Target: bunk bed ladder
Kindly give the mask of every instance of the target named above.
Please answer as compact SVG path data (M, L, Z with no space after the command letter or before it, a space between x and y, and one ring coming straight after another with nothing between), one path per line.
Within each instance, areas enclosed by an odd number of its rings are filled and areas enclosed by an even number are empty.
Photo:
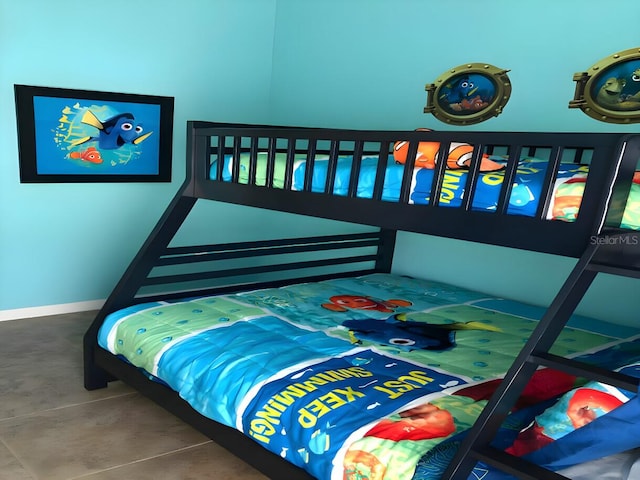
M613 265L605 260L607 247L613 240L620 245L636 245L638 232L632 233L594 236L582 257L578 261L526 344L474 425L461 443L456 455L443 475L442 479L465 480L479 477L471 474L478 461L519 478L531 480L565 479L566 477L491 446L491 442L537 368L546 367L634 392L638 392L638 379L627 375L552 354L549 351L598 273L607 273L640 278L640 270L637 264Z

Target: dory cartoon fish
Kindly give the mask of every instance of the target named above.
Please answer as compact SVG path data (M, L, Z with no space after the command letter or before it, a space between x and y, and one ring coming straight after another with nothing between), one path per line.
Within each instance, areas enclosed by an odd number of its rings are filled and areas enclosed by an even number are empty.
M153 132L143 133L144 129L141 123L136 122L135 117L130 113L122 113L111 117L104 121L99 120L97 116L90 110L86 110L81 120L83 124L92 126L99 130L98 137L90 136L84 137L74 142L74 146L82 144L91 141L97 141L99 149L111 150L119 148L126 144L130 144L137 145L149 137Z
M409 301L398 299L382 300L378 301L368 296L352 295L344 294L346 295L336 295L329 298L329 303L323 303L322 307L329 310L339 312L344 312L351 309L362 310L369 310L383 312L393 312L396 307L405 307L413 304Z
M90 147L83 151L76 151L70 152L69 157L73 159L77 159L92 163L99 164L103 162L101 154L95 147Z
M405 320L406 316L402 314L396 314L384 320L371 319L357 320L352 319L344 321L342 325L348 328L355 338L359 341L365 340L383 345L393 346L405 351L420 350L445 350L455 346L455 332L459 330L474 330L501 331L498 328L478 322L457 322L449 324L430 324L423 322Z
M447 84L443 94L440 96L440 100L444 100L448 103L458 103L463 99L468 98L478 90L478 86L467 76L462 76L450 84Z

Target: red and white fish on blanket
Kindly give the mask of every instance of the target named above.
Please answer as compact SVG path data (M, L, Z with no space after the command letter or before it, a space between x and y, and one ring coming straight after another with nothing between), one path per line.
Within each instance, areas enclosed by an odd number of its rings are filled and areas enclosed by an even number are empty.
M451 142L449 148L449 154L447 160L447 168L452 169L470 168L474 147L466 143ZM438 159L440 144L439 142L419 142L415 162L415 167L421 168L434 169ZM396 141L394 145L393 155L396 162L403 164L406 162L410 142L406 141ZM481 159L480 170L482 172L498 171L506 167L502 164L491 160L488 155L483 154ZM432 129L423 128L419 128L415 130L428 132Z

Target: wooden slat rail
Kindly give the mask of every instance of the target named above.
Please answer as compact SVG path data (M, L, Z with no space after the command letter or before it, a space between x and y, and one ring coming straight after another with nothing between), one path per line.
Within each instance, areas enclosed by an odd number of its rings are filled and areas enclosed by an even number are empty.
M189 195L277 210L374 225L382 224L384 227L576 257L581 255L591 236L597 232L606 212L601 200L607 188L621 135L604 133L587 135L572 133L466 132L392 132L221 125L196 122L189 136L193 161L188 173L189 187L184 191ZM439 162L434 173L429 205L416 205L409 203L415 153L421 140L440 141L440 155L444 158L451 142L467 142L475 147L471 170L468 175L462 205L458 207L440 205L440 197L446 172L444 162ZM550 204L554 181L560 161L572 161L565 156L572 154L579 160L588 150L591 164L578 219L572 223L545 220L546 212ZM247 185L231 185L222 181L212 181L200 172L208 172L211 160L234 154L232 145L221 145L237 135L242 138L245 151L249 153L249 171L256 169L255 139L260 139L260 148L267 148L266 185L258 185L250 173ZM520 156L524 152L544 154L549 163L537 210L531 218L510 214L509 202ZM477 170L481 154L492 151L507 152L509 158L494 212L473 210L473 200L480 175ZM394 142L400 139L409 142L409 160L406 164L398 203L382 200L384 173ZM284 152L288 159L287 172L291 171L293 152L308 155L302 191L292 191L288 188L272 188L276 151ZM359 198L357 185L362 159L366 155L379 156L371 198ZM354 156L347 195L333 195L338 158L344 155ZM321 192L312 192L312 174L319 155L323 155L329 169ZM220 162L216 162L218 175L221 171ZM209 149L210 155L202 154L203 149ZM271 188L270 194L265 194L264 188Z

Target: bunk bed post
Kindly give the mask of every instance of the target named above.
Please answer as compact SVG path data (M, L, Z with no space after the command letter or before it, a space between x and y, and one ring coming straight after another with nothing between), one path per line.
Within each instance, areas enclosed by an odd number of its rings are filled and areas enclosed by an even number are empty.
M390 229L381 229L380 232L381 243L378 248L378 256L375 265L375 271L383 273L390 273L391 271L396 240L397 231Z

